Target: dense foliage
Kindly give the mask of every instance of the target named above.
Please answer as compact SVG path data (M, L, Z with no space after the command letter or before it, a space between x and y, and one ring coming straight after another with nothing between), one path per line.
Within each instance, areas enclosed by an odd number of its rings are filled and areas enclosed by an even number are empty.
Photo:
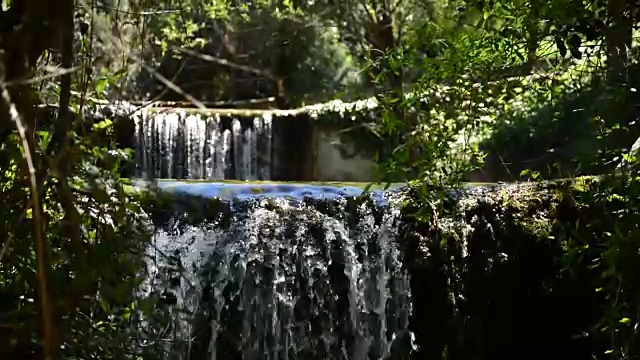
M429 22L411 32L404 44L389 53L389 66L380 77L382 82L400 68L419 69L421 75L418 80L380 98L391 116L385 118L385 137L395 138L398 151L385 165L390 172L401 174L416 166L416 160L423 161L419 171L408 172L413 176L422 171L429 181L441 181L442 164L467 163L445 179L457 181L467 178L470 169L481 164L482 155L488 156L484 173L473 174L483 180L513 180L526 173L548 178L610 171L639 135L635 122L636 72L633 35L637 13L634 3L565 1L553 2L521 1L461 2L456 15L450 18L460 25L452 27ZM431 114L411 114L417 100L413 93L429 93L444 83L466 93L473 83L481 87L474 95L469 105L460 100L456 106L459 116L447 114L446 105L427 95ZM465 157L460 155L460 147L451 147L463 129L472 134L466 141ZM506 92L486 84L504 84ZM428 57L425 46L436 52L437 56ZM437 154L432 161L417 154ZM519 86L506 85L520 82Z
M638 214L635 203L638 185L631 145L639 135L636 120L637 73L634 34L637 28L638 3L612 0L599 2L565 1L546 2L518 1L468 2L460 9L468 14L478 11L483 15L471 24L473 30L452 33L441 27L425 26L426 34L436 34L443 44L438 58L426 61L413 46L428 37L416 31L416 41L389 54L399 67L419 67L425 75L411 88L382 97L382 107L388 112L386 134L396 140L396 152L382 164L385 173L409 174L415 190L406 210L414 216L407 223L414 236L411 242L416 302L430 304L419 309L413 320L422 358L540 358L553 348L555 355L575 358L628 359L637 358L638 299L635 294ZM459 84L468 77L481 85L521 80L521 86L504 91L480 90L474 101L489 104L488 111L480 107L457 107L465 116L436 119L445 107L430 99L436 111L412 116L415 98L406 95L425 92L441 84ZM630 167L617 168L618 175L597 182L581 179L529 189L524 185L496 189L494 193L453 202L442 186L457 186L482 159L487 154L484 179L539 179L591 173L612 173L622 159L630 160ZM453 146L462 129L484 136L478 143L469 137L463 148ZM492 115L488 127L482 124L487 112Z
M146 217L139 204L139 196L131 192L127 181L120 177L121 164L129 157L129 151L118 148L111 139L114 128L112 119L91 117L92 101L103 98L104 90L122 74L108 74L94 68L91 35L80 21L74 29L74 1L39 2L35 1L3 2L0 42L2 49L0 72L0 108L3 120L0 124L0 204L2 220L2 233L0 257L0 291L3 300L0 306L0 358L44 359L134 358L139 354L154 354L153 338L130 332L132 325L157 317L152 311L148 294L136 294L146 269L144 255L151 238ZM54 112L45 104L58 103Z
M0 189L1 243L0 264L0 358L152 358L160 351L168 314L154 307L164 294L136 292L145 273L150 234L139 199L120 176L121 164L130 154L111 140L115 119L88 116L95 103L122 97L131 100L185 100L194 104L274 97L280 109L339 98L372 98L347 105L338 100L323 107L304 107L305 114L351 131L376 154L383 180L410 181L416 191L411 206L416 262L422 261L426 293L427 315L418 313L416 328L426 358L498 358L516 344L573 338L580 354L597 358L634 358L638 356L637 209L638 180L633 175L592 182L571 182L514 196L508 195L461 209L447 203L449 193L433 189L459 185L462 180L540 179L589 173L610 173L624 157L632 170L635 156L627 152L638 135L638 46L634 40L640 15L638 2L619 0L496 0L384 1L362 0L326 1L264 0L246 1L4 0L0 12ZM470 236L461 229L442 228L442 219L463 217L475 226ZM539 306L530 314L516 306ZM523 319L514 326L506 316ZM42 115L54 103L58 111ZM553 327L546 335L543 320Z

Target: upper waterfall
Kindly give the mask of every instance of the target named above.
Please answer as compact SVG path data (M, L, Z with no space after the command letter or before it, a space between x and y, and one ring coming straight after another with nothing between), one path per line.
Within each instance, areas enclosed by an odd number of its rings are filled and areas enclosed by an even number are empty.
M135 151L136 177L147 178L199 179L221 180L226 179L249 180L271 180L272 164L272 120L269 113L254 118L252 122L243 124L238 118L232 119L230 124L223 122L218 114L188 114L184 111L160 112L143 111L134 114L135 128Z
M370 181L373 167L372 159L363 159L343 154L357 150L357 146L348 142L343 145L341 138L345 129L353 127L353 122L376 118L377 103L371 99L348 103L337 100L290 110L240 109L205 109L158 107L153 103L137 106L124 102L97 105L93 114L97 119L119 119L116 135L118 146L135 150L132 160L127 164L126 177L154 179L257 180L312 181Z

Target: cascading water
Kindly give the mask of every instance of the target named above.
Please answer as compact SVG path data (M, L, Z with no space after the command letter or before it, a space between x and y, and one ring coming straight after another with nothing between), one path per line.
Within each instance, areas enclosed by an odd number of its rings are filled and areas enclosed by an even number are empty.
M400 247L396 240L400 212L393 202L379 202L386 199L361 201L345 195L345 191L328 191L324 187L315 196L294 198L246 195L205 217L203 209L186 210L177 205L156 231L151 274L147 283L148 290L170 292L175 300L172 308L171 340L167 348L167 359L330 360L405 359L413 348L413 335L408 329L411 312L411 298L408 273L404 266ZM172 267L173 281L161 282ZM195 213L201 220L194 222L189 213ZM177 268L183 269L181 276L174 276ZM289 196L295 191L294 186L289 186Z
M135 151L136 177L148 178L198 179L221 180L226 179L249 180L271 180L272 124L269 114L256 118L244 127L240 120L233 118L230 128L225 128L224 123L218 114L188 114L184 111L175 111L167 112L143 110L134 113L135 129Z

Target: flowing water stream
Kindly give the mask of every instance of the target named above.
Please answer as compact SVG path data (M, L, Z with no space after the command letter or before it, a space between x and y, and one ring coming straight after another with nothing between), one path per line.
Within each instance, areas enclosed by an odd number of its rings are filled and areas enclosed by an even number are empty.
M412 308L409 278L398 237L400 214L397 194L374 192L362 198L360 188L293 184L235 184L162 181L157 184L163 192L177 194L155 222L154 244L149 250L149 272L143 285L144 291L161 295L168 307L161 311L170 319L159 335L166 347L166 360L367 360L406 359L414 347L409 325ZM146 179L271 180L274 165L272 119L268 113L251 121L173 111L169 112L139 111L134 114L136 178Z
M269 113L255 118L245 125L237 118L232 119L229 124L223 122L219 115L188 114L184 111L159 112L153 111L140 111L134 114L135 128L135 151L136 177L145 178L198 179L220 180L227 179L250 180L271 180L272 158L272 120Z
M220 194L222 188L240 188L218 204L227 204L212 211L187 200L184 205L175 204L156 231L150 266L153 271L146 284L150 291L162 288L174 296L172 337L167 348L168 359L223 359L264 360L305 359L329 360L404 359L412 349L412 334L408 329L412 306L408 272L403 265L401 246L396 242L400 212L392 197L379 193L361 201L351 195L358 189L292 185L274 186L257 194L242 190L242 185L198 184L175 183L164 183L165 191L191 192L183 196L203 195L202 201ZM183 269L182 275L176 277L177 269Z

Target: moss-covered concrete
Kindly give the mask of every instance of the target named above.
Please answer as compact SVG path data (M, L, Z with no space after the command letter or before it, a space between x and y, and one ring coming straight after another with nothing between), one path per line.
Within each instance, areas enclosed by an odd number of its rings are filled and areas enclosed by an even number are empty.
M412 293L415 306L412 323L419 347L415 359L538 359L551 357L579 359L613 359L610 354L620 354L621 349L638 356L638 334L622 323L638 324L640 273L640 232L637 227L640 222L639 180L627 177L586 177L545 183L509 184L475 189L446 198L414 199L406 205L404 228L407 262L412 274Z

